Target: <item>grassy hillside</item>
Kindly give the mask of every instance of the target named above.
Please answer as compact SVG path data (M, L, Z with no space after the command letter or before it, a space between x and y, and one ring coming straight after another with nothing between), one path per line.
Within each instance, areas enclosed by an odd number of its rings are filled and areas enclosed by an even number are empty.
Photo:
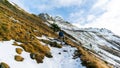
M52 57L51 53L50 52L50 48L47 46L43 46L40 42L40 40L35 37L41 37L43 35L50 37L57 38L58 36L51 28L46 25L42 19L33 14L30 14L24 11L18 9L14 6L13 6L6 0L0 0L0 41L8 41L12 39L16 41L15 43L14 41L14 45L17 46L19 46L23 48L25 51L36 55L35 60L36 58L37 63L41 63L44 58L44 56L48 57ZM93 56L83 48L81 46L77 46L80 44L77 44L71 40L70 40L69 36L70 38L69 34L66 34L66 38L65 39L66 43L77 48L78 48L79 52L78 53L82 55L81 61L82 59L83 63L83 64L89 68L109 68L109 66L104 62L94 56ZM18 42L19 42L23 43L19 45Z
M44 21L43 21L38 17L32 14L27 13L23 11L19 10L15 7L10 4L7 0L4 0L0 2L0 41L7 41L12 39L16 41L14 44L17 46L22 46L20 47L24 48L25 51L30 53L34 53L38 55L38 57L40 56L44 56L42 57L46 56L49 57L50 53L50 49L46 46L41 45L39 41L36 37L42 37L40 36L44 35L52 37L57 37L57 34L54 33L52 29L51 29L46 25L44 23ZM21 45L17 45L17 42L21 42L22 43ZM42 62L41 59L40 61Z

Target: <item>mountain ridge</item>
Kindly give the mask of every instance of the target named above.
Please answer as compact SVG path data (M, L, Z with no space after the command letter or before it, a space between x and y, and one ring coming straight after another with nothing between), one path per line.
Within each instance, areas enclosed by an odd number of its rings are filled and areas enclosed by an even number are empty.
M78 65L79 64L85 65L80 67L84 67L91 68L89 67L100 68L114 68L115 66L115 65L109 62L102 58L97 58L101 56L106 56L105 54L109 54L107 52L109 52L110 49L105 50L101 50L102 53L105 52L104 54L98 54L95 50L90 48L89 45L87 47L85 43L87 43L89 44L90 39L96 39L96 34L95 34L92 32L86 32L84 29L80 37L79 36L78 34L81 34L78 32L74 32L74 30L79 29L81 29L72 25L68 22L60 19L54 20L54 18L49 18L49 17L45 19L44 16L40 17L34 14L30 14L23 11L19 9L11 4L6 0L0 0L0 41L4 41L2 42L0 42L0 47L1 49L0 54L4 54L2 53L2 49L4 49L5 56L0 57L0 63L4 61L5 62L11 67L16 68L20 68L23 66L24 68L24 64L28 65L28 67L33 68L41 68L39 67L46 68L50 67L55 68L61 68L62 65L64 65L64 68L65 68L70 65L66 62L63 64L58 64L63 60L66 58L62 58L62 57L67 56L67 59L69 56L71 61L75 61L75 63L71 63L71 65L75 66L77 62ZM62 46L61 46L59 41L57 38L59 35L50 28L52 23L56 23L61 29L65 34L65 41L62 43L66 43ZM19 63L21 64L19 66L18 62L14 60L17 60L12 57L16 58L16 54L15 49L16 47L21 48L23 51L23 53L18 56L24 58L24 60ZM112 57L115 64L119 64L119 60L118 60L113 57ZM119 40L117 41L116 42L116 47L113 49L117 50L119 44ZM74 57L73 58L77 57L80 61L78 62L72 59L70 56ZM73 47L77 48L77 52L76 50L71 51L70 48L75 48ZM52 62L53 63L57 62L56 65L57 63L56 67L54 64L50 64L51 60ZM10 62L6 59L2 58L5 57L7 56L7 58L11 60ZM62 59L55 57L53 56L61 56ZM64 48L63 50L64 46L68 50L68 53L66 53L67 52ZM9 49L11 49L9 51L11 55L9 55L7 54ZM75 54L69 54L75 51L76 51ZM109 37L105 37L107 40L108 41ZM12 62L16 63L13 66ZM55 47L62 47L61 49L58 48ZM56 53L55 55L52 55L52 53ZM115 43L114 40L112 42L110 41L112 43ZM5 47L8 48L8 50L5 49ZM111 55L106 57L110 57L111 59ZM33 60L29 57L32 57L34 60ZM69 55L64 55L65 52L66 54L67 54ZM32 54L34 56L29 56ZM114 38L117 39L117 36ZM79 66L77 67L74 68L79 68ZM104 35L102 35L103 37L104 39ZM92 44L92 46L96 46L94 45ZM101 47L101 49L103 48L105 47ZM58 61L56 60L60 60L60 62ZM22 59L17 59L19 60L21 60ZM115 53L117 52L115 51L114 51ZM35 59L36 62L34 62ZM92 38L90 37L93 36ZM95 56L97 55L98 57ZM52 58L53 60L50 59Z
M49 22L57 24L63 31L67 32L69 34L74 37L75 39L77 39L77 41L80 41L83 46L84 47L88 49L95 52L95 53L99 53L97 55L99 55L103 57L101 59L103 59L105 57L102 54L104 54L105 51L106 51L106 54L107 54L107 52L110 53L109 55L106 55L108 57L114 60L113 61L115 61L117 63L113 64L114 66L118 66L119 68L120 60L119 59L113 58L115 56L115 57L120 57L119 55L120 53L119 52L120 52L120 43L119 42L120 42L120 39L119 36L115 35L113 32L110 31L110 30L104 28L101 28L101 29L100 28L78 28L74 26L73 25L69 26L69 23L67 24L66 22L61 22L61 21L54 21L52 22L52 20L48 20L46 19ZM112 64L111 61L108 60L104 60L107 61L107 62ZM108 56L111 54L113 55L113 57L112 56ZM54 17L53 18L55 20ZM63 25L65 25L63 26ZM100 54L100 53L102 53ZM70 27L70 28L69 27ZM107 58L106 58L107 59Z

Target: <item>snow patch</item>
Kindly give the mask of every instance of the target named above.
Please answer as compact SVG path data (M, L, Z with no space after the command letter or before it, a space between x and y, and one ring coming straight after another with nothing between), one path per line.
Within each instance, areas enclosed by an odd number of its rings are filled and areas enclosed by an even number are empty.
M16 48L20 48L19 46L15 46L11 45L16 41L12 40L9 40L11 41L6 41L0 42L0 56L1 54L0 58L0 62L4 62L8 64L11 68L69 68L67 67L72 68L87 68L83 66L82 66L80 58L74 59L73 58L74 52L76 49L77 48L73 48L67 45L63 46L60 50L60 48L56 48L52 47L49 46L51 50L51 52L53 56L53 58L49 58L45 57L45 60L44 58L43 63L37 64L35 60L33 60L30 58L30 54L24 51L22 53L20 56L22 56L24 59L24 61L20 62L16 62L18 61L14 60L14 56L17 55L18 55L15 50ZM43 36L42 35L42 39L45 38L43 39L47 39L47 37ZM40 36L39 39L41 39ZM64 51L65 49L66 51L66 52Z

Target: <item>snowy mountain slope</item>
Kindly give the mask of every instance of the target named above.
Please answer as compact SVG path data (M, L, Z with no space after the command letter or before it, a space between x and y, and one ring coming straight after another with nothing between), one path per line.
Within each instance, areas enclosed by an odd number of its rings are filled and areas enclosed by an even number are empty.
M100 28L78 28L74 26L69 23L66 23L66 21L60 21L61 17L59 20L55 20L57 19L53 17L52 19L54 20L48 20L46 19L47 21L51 23L56 23L60 28L61 26L61 29L75 38L76 40L73 41L79 42L78 41L82 43L82 46L90 50L91 50L91 52L101 59L113 65L115 66L113 67L117 67L119 68L120 66L120 37L111 32L111 31L104 28L98 29Z
M46 21L48 21L44 23L48 24L46 25L54 23L59 24L60 28L61 26L63 30L63 28L66 29L78 29L80 28L73 26L75 25L71 25L68 21L64 21L64 19L63 19L59 16L57 16L53 17L46 13L42 13L38 15L39 17ZM68 26L69 26L69 27L68 28Z
M114 65L115 66L120 67L120 55L119 57L120 53L120 44L119 46L120 42L120 38L119 38L113 35L115 34L108 32L100 32L100 29L96 31L95 32L94 27L92 31L87 30L89 31L85 30L87 29L83 30L81 31L83 32L76 30L78 31L74 30L68 30L64 29L64 31L71 35L78 40L81 41L82 45L83 43L83 47L87 47L86 48L95 52L96 52L97 55L101 56L101 58L109 63ZM107 31L106 29L105 31Z
M73 59L74 53L76 49L77 51L77 49L68 45L64 44L62 46L62 48L59 48L51 47L48 45L50 47L52 55L53 55L53 58L50 59L52 60L48 63L52 63L53 66L50 68L86 68L80 64L81 62L80 58ZM53 42L57 42L58 44L62 43L59 41L54 39L55 38L49 38L49 39L46 37L44 35L42 39L46 39L52 41ZM45 43L42 45L47 45ZM61 42L63 43L65 42Z
M59 49L60 48L55 48L45 44L41 44L40 40L37 38L40 37L43 35L47 35L46 36L54 38L58 36L56 33L45 24L43 23L44 21L40 18L32 14L27 13L23 11L22 11L17 7L12 6L7 0L0 0L0 68L4 65L1 64L1 62L7 63L10 68L67 68L65 67L74 68L86 68L81 64L82 62L80 59L80 57L78 57L75 59L73 59L74 53L75 52L77 48L72 47L68 45L63 45L63 48ZM23 50L24 51L20 54L17 53L16 48L19 48ZM31 53L34 53L34 56L35 60L32 60L30 56ZM49 57L45 55L54 56L50 58ZM20 57L17 58L15 57L16 55ZM54 41L58 42L55 40L54 40ZM12 45L13 43L14 45L14 46ZM22 56L22 61L21 59ZM20 61L15 61L18 60ZM40 62L35 62L38 61ZM18 43L19 41L19 45ZM16 46L15 44L16 42ZM42 62L43 60L43 64ZM58 43L59 45L59 42Z
M18 54L15 52L16 47L17 48L21 48L17 46L14 46L12 45L14 41L15 40L9 40L11 41L6 41L0 42L0 54L1 54L0 58L0 62L5 62L12 68L68 68L66 67L73 68L87 68L83 66L82 66L80 58L73 59L73 57L75 50L78 50L75 48L73 48L68 45L63 45L63 46L62 48L58 48L52 47L48 45L50 48L51 50L51 52L53 56L53 58L47 58L46 56L43 62L44 63L37 64L36 61L32 60L30 57L29 53L28 53L24 51L23 51L21 55L24 59L24 60L23 62L19 62L15 61L14 56ZM42 37L40 38L42 39L48 39L48 38L44 36ZM60 42L53 39L52 41L56 41L57 43L61 43ZM46 44L42 42L41 43L46 46L47 46L47 44Z
M87 50L73 42L81 42L82 43L79 39L76 41L76 39L72 39L77 37L71 37L73 36L72 31L78 30L78 28L65 21L61 18L60 17L56 17L54 20L51 16L51 18L48 17L49 21L42 20L42 19L37 16L33 14L30 14L26 12L20 10L19 7L12 6L7 0L0 0L0 42L0 63L3 62L7 63L11 68L52 68L68 68L66 67L73 68L83 68L85 67L81 65L81 63L87 67L90 68L113 68L106 63L100 60L91 54L92 52L93 54L100 56L94 52ZM44 42L40 40L45 38L45 40L54 41L58 43L56 44L60 44L59 40L53 39L58 37L58 34L56 33L46 25L49 25L50 27L50 23L54 23L55 22L62 25L60 26L64 31L67 30L65 35L69 35L67 39L63 44L65 43L67 44L63 45L61 49L53 47L51 47L51 45L46 43L42 43ZM18 55L25 59L22 61L16 61L15 55ZM23 50L24 51L20 54L17 53L16 48L19 48ZM74 59L74 52L76 53L76 48L77 49L78 49L77 54L76 54ZM32 60L30 57L31 57L31 53L33 53L32 59L33 58L36 60ZM69 31L72 33L68 34L67 34L68 30ZM86 48L90 49L90 47L86 46ZM101 54L106 57L105 52L104 54ZM17 60L21 59L20 58L19 56ZM83 30L82 30L82 32L87 32ZM18 44L15 45L15 43L20 43ZM111 58L111 56L107 56L110 58ZM52 37L53 38L48 38L48 37ZM119 61L116 58L117 62ZM46 15L46 17L48 16L50 15ZM13 42L15 46L12 45L13 44ZM44 37L42 36L43 34L44 36ZM96 46L95 50L97 48ZM109 51L108 48L107 51ZM120 43L115 43L118 44ZM43 60L43 64L42 62ZM1 67L1 63L0 65ZM91 35L90 36L91 38ZM84 41L84 38L83 39ZM102 47L101 48L102 50Z
M92 50L102 57L102 59L114 65L114 66L118 66L119 68L120 62L120 55L119 57L120 51L120 45L118 44L116 44L116 42L119 43L120 42L120 38L115 37L114 34L110 33L110 35L107 31L105 35L105 33L97 32L96 33L87 31L85 29L86 32L75 31L73 30L74 31L65 30L66 32L70 34L78 40L81 41L81 42L83 45L85 47L91 50ZM112 61L109 61L110 60Z

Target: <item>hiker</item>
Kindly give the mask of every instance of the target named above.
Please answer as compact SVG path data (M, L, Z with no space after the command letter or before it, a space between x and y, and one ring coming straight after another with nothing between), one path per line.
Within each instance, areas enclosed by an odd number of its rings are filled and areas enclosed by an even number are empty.
M92 49L92 44L90 42L90 46Z
M59 33L59 39L61 40L61 44L63 40L64 42L64 34L61 30Z

